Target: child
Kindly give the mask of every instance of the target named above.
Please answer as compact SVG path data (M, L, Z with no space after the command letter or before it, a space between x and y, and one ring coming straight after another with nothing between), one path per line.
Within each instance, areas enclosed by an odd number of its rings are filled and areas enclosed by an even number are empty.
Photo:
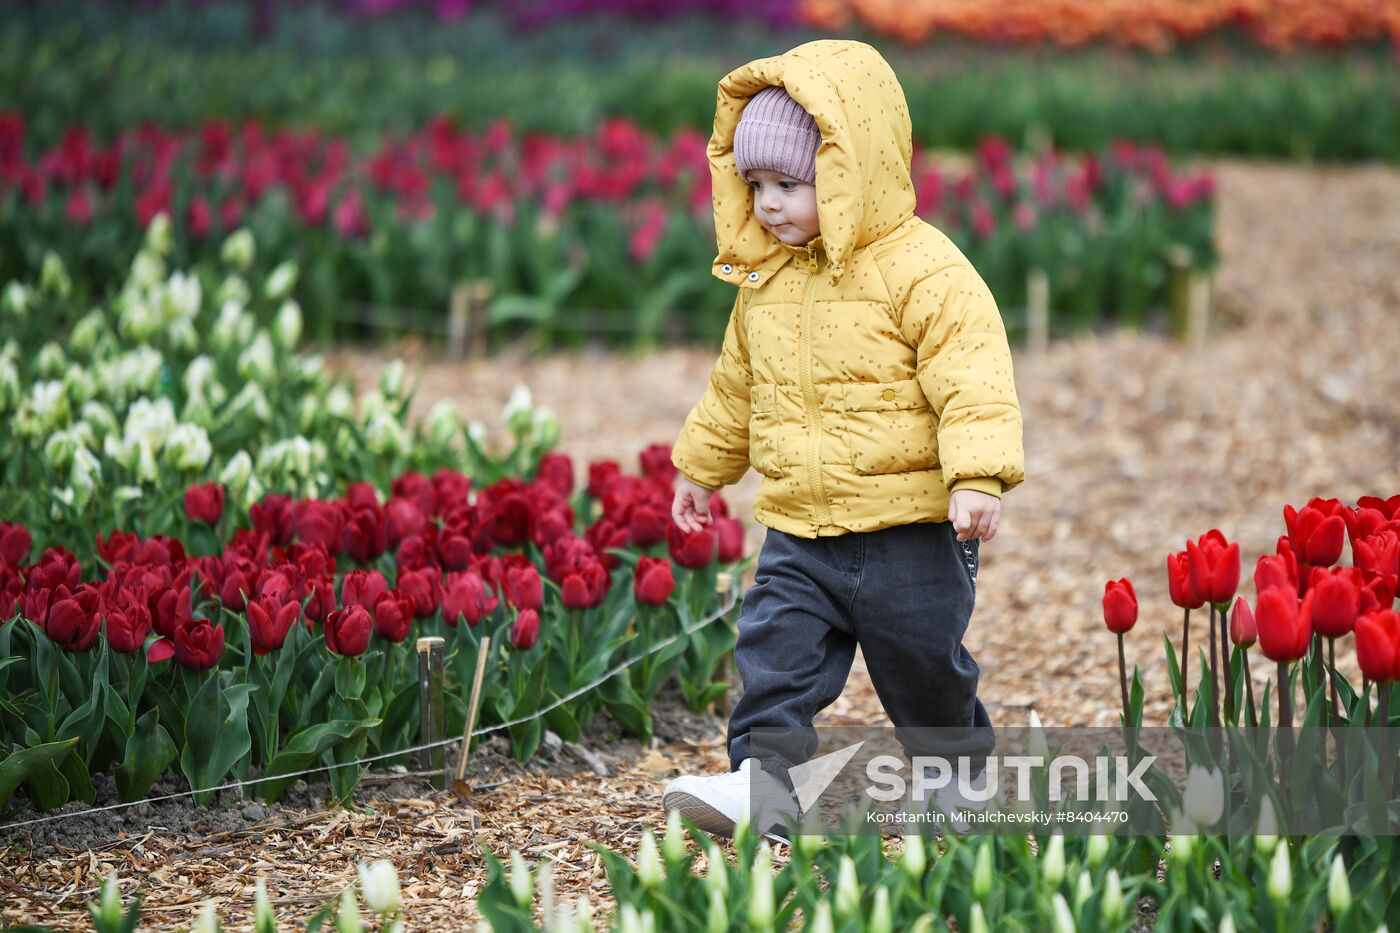
M973 609L978 543L992 540L999 524L1001 495L1023 482L1022 424L1004 325L987 286L949 238L914 214L911 120L899 81L875 48L857 41L820 40L743 66L721 79L709 152L718 253L712 272L739 289L709 386L684 423L671 457L679 472L672 517L687 532L709 523L708 497L752 468L764 476L754 507L754 517L768 528L752 586L743 598L735 660L745 689L728 722L730 774L679 777L666 788L664 802L714 833L728 834L754 792L786 798L792 784L785 771L816 751L812 717L840 696L859 642L874 686L907 754L968 755L975 775L996 741L987 712L976 696L979 668L961 642ZM749 729L788 726L795 738L781 756L760 759L751 753ZM966 727L967 740L930 751L909 727Z

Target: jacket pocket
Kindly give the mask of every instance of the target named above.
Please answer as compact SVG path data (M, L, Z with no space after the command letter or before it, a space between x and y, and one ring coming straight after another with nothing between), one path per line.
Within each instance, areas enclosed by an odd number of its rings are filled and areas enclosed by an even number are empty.
M868 475L932 469L938 466L937 427L933 412L915 378L885 383L857 383L844 385L844 430L849 448L850 464L854 473Z
M751 467L760 474L771 477L779 476L784 462L777 388L776 384L757 384L750 387L749 456Z

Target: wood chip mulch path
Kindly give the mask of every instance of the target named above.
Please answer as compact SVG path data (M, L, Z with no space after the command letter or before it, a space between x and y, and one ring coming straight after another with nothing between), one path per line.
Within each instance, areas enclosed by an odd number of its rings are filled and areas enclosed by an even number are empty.
M1025 418L1027 481L1007 497L998 536L983 546L977 608L965 642L982 667L981 695L997 724L1022 725L1033 706L1047 726L1113 725L1119 712L1115 640L1103 630L1100 605L1104 581L1129 576L1138 590L1143 615L1128 644L1129 663L1142 666L1149 722L1163 723L1169 699L1161 634L1179 639L1181 616L1167 597L1164 556L1214 526L1241 543L1246 568L1283 533L1282 508L1317 495L1343 498L1400 493L1400 213L1380 208L1400 201L1400 171L1384 167L1328 168L1222 161L1212 163L1219 183L1222 266L1215 286L1216 335L1197 350L1151 334L1119 333L1060 342L1038 359L1016 349L1016 382ZM70 851L54 843L26 852L22 835L0 857L0 922L39 921L59 929L89 929L84 910L109 868L118 868L127 895L139 888L147 897L146 929L180 929L206 898L219 901L227 930L250 929L253 880L265 876L284 925L307 917L354 878L356 859L390 858L400 871L412 928L459 928L475 921L474 896L486 879L477 844L554 864L558 894L567 900L587 890L595 905L609 903L606 880L588 841L632 852L643 828L661 830L660 788L677 772L725 768L723 721L713 718L706 736L613 756L616 771L602 778L564 757L543 773L522 773L476 797L481 829L473 834L467 809L430 792L378 801L371 811L309 812L273 806L265 820L207 836L129 828L108 842ZM509 350L484 363L447 365L406 345L394 349L420 378L417 412L444 398L492 426L513 385L522 381L562 418L561 450L574 456L580 475L591 459L616 458L633 470L637 453L650 443L669 443L707 381L714 348L668 348L640 357L599 351L540 359ZM818 719L823 724L881 724L883 714L859 657L845 694ZM330 362L365 383L376 378L387 354L340 350ZM750 549L763 542L750 510L759 478L752 472L726 496L749 527ZM1192 643L1205 644L1206 619L1195 613ZM1255 664L1256 693L1268 671ZM1339 660L1358 678L1351 656Z

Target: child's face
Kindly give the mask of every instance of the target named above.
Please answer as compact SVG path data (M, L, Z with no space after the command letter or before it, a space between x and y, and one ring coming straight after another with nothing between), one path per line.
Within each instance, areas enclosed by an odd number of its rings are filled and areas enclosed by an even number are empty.
M782 242L795 246L804 245L820 233L815 186L779 172L765 169L751 169L746 176L754 195L753 210L760 223Z

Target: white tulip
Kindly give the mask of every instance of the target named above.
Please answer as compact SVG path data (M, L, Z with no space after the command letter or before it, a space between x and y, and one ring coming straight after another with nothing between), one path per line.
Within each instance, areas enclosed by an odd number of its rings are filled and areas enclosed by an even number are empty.
M67 358L61 346L55 342L49 341L40 348L35 359L36 368L40 376L50 379L55 378L63 372L67 364Z
M82 355L91 355L99 343L99 339L107 333L108 326L104 312L95 307L76 323L69 335L68 344L75 353Z
M775 904L771 856L771 848L766 839L759 843L752 865L750 898L748 908L748 918L752 927L758 930L766 930L772 927L775 914ZM838 880L838 909L840 898L840 884Z
M1103 894L1100 907L1106 925L1113 927L1118 926L1123 918L1125 905L1120 878L1115 868L1110 868L1105 878Z
M1066 872L1065 849L1065 841L1062 833L1056 832L1051 834L1045 850L1041 855L1041 873L1049 887L1057 888L1063 880Z
M970 912L969 933L989 933L989 928L984 909L979 902L974 902Z
M295 261L286 260L274 268L266 280L264 294L273 301L279 301L286 297L295 285L298 277L298 267Z
M218 482L231 491L240 491L244 489L252 475L253 465L251 457L245 450L239 450L226 463L218 478Z
M245 384L229 405L230 416L242 419L247 418L263 425L271 419L271 409L260 383L250 382Z
M163 318L166 325L182 320L193 320L198 313L202 300L202 288L200 280L196 275L177 271L170 276L165 285L162 307Z
M274 332L279 346L286 350L290 351L295 349L301 338L303 330L303 315L300 306L295 300L287 299L279 307L274 324Z
M1192 765L1189 770L1183 796L1183 807L1186 814L1197 828L1208 829L1216 824L1223 814L1224 802L1224 791L1222 774L1218 768L1210 769L1197 765Z
M1083 869L1078 877L1075 890L1073 907L1075 913L1081 912L1084 906L1094 893L1094 886L1088 870Z
M711 889L709 895L709 902L707 920L707 933L726 933L730 928L727 904L723 895L720 891Z
M834 897L834 906L837 915L843 918L854 917L859 909L860 896L858 879L854 862L849 855L843 855L840 861Z
M405 365L402 360L396 358L386 365L381 374L379 385L380 391L385 399L398 401L402 398L405 386Z
M534 891L534 882L529 868L519 850L512 850L510 858L511 862L509 877L509 885L519 907L527 908L533 899Z
M260 330L250 345L248 345L238 359L237 368L239 373L244 379L264 383L270 383L276 371L275 352L271 338L266 331Z
M70 476L70 484L81 499L85 499L97 486L101 478L101 463L88 448L80 445L73 452Z
M652 889L658 887L662 883L664 876L654 835L648 830L643 833L639 847L637 862L636 873L638 880L644 888Z
M202 427L186 423L179 423L171 433L167 441L165 452L166 460L179 471L196 472L204 470L212 456L212 448L206 431Z
M433 405L427 416L427 426L429 439L434 446L448 448L459 438L462 430L462 424L455 407L450 401L440 400Z
M221 306L231 302L241 307L247 306L252 301L252 294L246 281L240 275L228 275L221 282L215 293L214 303Z
M400 889L398 875L392 862L382 859L369 863L359 862L358 867L361 888L366 902L370 909L382 917L392 913L397 910L400 904Z
M254 238L250 230L245 227L241 227L226 238L221 248L221 258L224 263L246 271L253 263L256 251Z
M705 882L712 895L717 893L721 896L727 895L729 889L728 878L728 866L723 854L715 844L711 843L707 846L707 865Z
M0 297L0 308L9 316L16 319L23 319L34 302L35 293L21 282L11 281L6 286L3 293Z
M1343 855L1339 852L1334 855L1329 871L1329 877L1327 890L1329 907L1334 917L1338 919L1348 911L1352 903L1352 894Z
M1038 757L1047 765L1051 759L1044 731L1039 716L1033 707L1029 714L1029 730L1026 753L1029 757Z
M276 933L276 921L274 911L267 893L265 881L261 876L255 882L254 927L256 933Z
M889 888L882 886L876 889L873 906L865 927L867 933L893 933L893 919L892 910L889 898Z
M1104 862L1110 850L1110 842L1106 833L1093 833L1089 838L1087 845L1087 860L1091 868L1097 868Z
M353 397L347 388L342 385L336 385L330 389L325 398L325 409L330 416L341 419L347 419L351 417L353 406Z
M165 265L160 255L143 248L135 257L124 289L133 298L138 297L136 293L143 293L159 287L165 276ZM138 296L144 301L145 295Z
M375 414L364 427L364 436L366 445L371 452L381 456L391 456L403 453L409 448L411 442L402 425L396 417L386 411Z
M1070 908L1063 895L1057 892L1054 896L1052 903L1054 916L1052 929L1057 933L1075 933L1076 927Z
M161 255L167 254L170 250L172 245L170 217L163 211L155 215L149 224L146 231L145 244L148 248Z
M364 926L352 885L345 888L340 898L336 919L336 927L337 933L363 933Z
M668 810L666 831L663 839L662 850L668 864L675 864L681 862L686 856L686 847L679 810Z
M1270 855L1279 841L1277 816L1271 795L1265 794L1260 802L1255 834L1255 844L1257 849L1265 855Z
M1287 840L1280 840L1280 844L1275 848L1271 862L1266 887L1267 895L1279 906L1287 902L1292 890L1291 867L1289 848Z
M71 292L72 283L65 267L59 256L49 249L42 258L40 278L40 291L55 296L61 300L67 298Z

